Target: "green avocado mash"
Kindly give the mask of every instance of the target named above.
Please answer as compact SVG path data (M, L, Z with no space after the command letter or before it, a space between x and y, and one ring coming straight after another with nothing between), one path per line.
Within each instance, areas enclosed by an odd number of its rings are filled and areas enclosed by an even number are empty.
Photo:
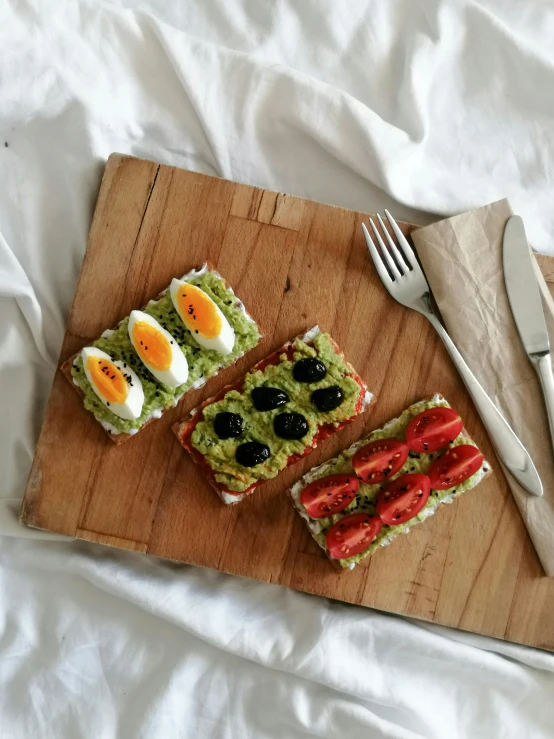
M195 340L174 309L169 290L157 301L152 301L143 309L172 334L187 359L189 367L189 376L186 383L176 388L169 388L154 378L142 363L128 336L128 318L124 319L109 336L96 340L92 345L108 353L113 359L126 361L140 378L144 392L144 403L141 416L133 421L121 419L109 410L98 398L85 376L81 354L77 358L72 368L72 377L85 394L84 405L98 419L108 423L118 432L127 433L140 428L156 411L160 412L170 407L201 377L209 378L218 372L220 368L234 363L238 357L251 349L258 343L260 336L257 325L247 318L236 296L226 287L223 278L209 271L189 281L209 295L223 312L235 332L235 344L232 352L225 356L215 351L203 348Z
M405 441L405 431L411 419L424 410L438 406L450 406L444 399L418 402L407 409L397 418L371 434L353 448L348 449L335 459L326 464L313 476L313 480L337 473L353 473L351 459L357 449L371 441L383 438L391 438ZM415 523L424 521L430 511L436 507L437 502L463 492L477 484L490 466L485 461L480 470L456 487L441 491L432 490L427 503L417 516L405 523L397 526L384 525L372 544L364 552L343 560L336 560L340 566L345 568L364 559L375 551L388 538L404 531ZM326 535L330 527L346 515L365 512L375 514L377 496L382 484L370 485L360 482L358 495L345 510L327 518L317 519L320 529L316 534L312 528L312 534L320 546L326 549ZM438 458L443 450L430 454L411 452L405 464L390 480L407 473L427 474L434 460ZM461 433L449 447L465 444L475 444Z
M303 453L312 443L319 426L329 423L337 425L356 415L356 408L360 395L360 385L350 376L351 370L339 354L335 350L328 334L319 334L313 340L314 347L297 340L295 347L294 361L290 361L282 354L280 364L267 366L263 371L250 372L245 377L243 391L229 391L222 400L206 406L203 413L204 419L196 427L191 438L192 444L205 458L214 472L217 482L228 490L242 492L255 482L273 478L286 466L290 456ZM299 412L306 418L309 426L308 434L300 440L286 440L275 435L273 428L273 421L276 415L283 412ZM274 410L260 412L254 408L251 398L251 389L263 385L280 389L288 394L290 402ZM294 362L302 358L316 356L325 363L328 372L323 380L313 383L299 383L293 377L292 370ZM235 455L238 445L248 441L258 441L270 446L270 455L267 461L250 468L243 467L236 462ZM216 435L213 426L214 416L224 411L240 414L244 423L244 432L238 437L223 440ZM331 412L319 412L309 398L315 389L328 387L337 384L343 392L344 398L340 406Z

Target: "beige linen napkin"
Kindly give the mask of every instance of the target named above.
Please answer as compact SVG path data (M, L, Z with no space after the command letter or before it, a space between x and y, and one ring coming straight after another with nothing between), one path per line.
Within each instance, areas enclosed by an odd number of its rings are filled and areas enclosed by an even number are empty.
M504 283L502 263L502 242L505 225L512 212L507 199L442 221L412 232L412 237L448 332L476 376L530 453L542 479L544 494L542 500L530 495L507 473L508 482L547 576L554 576L554 457L543 398L537 376L522 346L510 308ZM554 302L539 267L535 264L537 277L542 294L550 340L554 347Z

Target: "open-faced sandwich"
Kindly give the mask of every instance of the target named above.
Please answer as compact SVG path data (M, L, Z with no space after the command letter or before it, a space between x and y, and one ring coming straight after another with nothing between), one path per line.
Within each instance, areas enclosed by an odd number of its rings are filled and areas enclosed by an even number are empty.
M430 398L413 404L400 415L353 445L337 457L313 469L301 478L289 491L295 506L307 523L312 535L334 564L344 569L353 569L356 564L433 514L441 503L450 503L457 496L476 486L490 471L490 467L463 427L462 419L439 393Z
M286 467L307 454L321 441L337 431L360 414L373 398L365 384L345 358L331 337L316 327L303 336L288 343L253 367L241 380L224 388L218 395L206 401L191 414L191 419L173 427L180 442L200 466L222 500L229 505L238 502L266 480L273 478Z
M222 368L230 365L259 342L260 334L257 326L233 291L216 271L205 264L200 268L172 281L171 285L141 310L134 310L113 329L106 330L101 337L65 362L62 371L84 398L84 405L101 424L115 443L123 442L177 403L188 390L201 387Z

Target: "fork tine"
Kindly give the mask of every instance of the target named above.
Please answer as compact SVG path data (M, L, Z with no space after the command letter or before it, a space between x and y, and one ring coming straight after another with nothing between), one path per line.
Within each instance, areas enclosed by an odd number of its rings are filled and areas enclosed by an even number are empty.
M394 240L391 236L382 219L378 213L377 218L379 222L381 229L384 234L389 245L398 267L401 272L406 272L406 267L409 268L409 264L405 258L404 259Z
M421 272L418 262L413 250L396 222L388 210L385 209L385 215L395 234L405 256L405 260L410 268Z
M383 255L395 280L398 281L402 276L395 262L386 246L381 237L371 217L369 219L370 224L381 249Z
M392 283L392 280L375 246L367 228L362 221L362 226L367 246L377 271L383 283L388 290Z

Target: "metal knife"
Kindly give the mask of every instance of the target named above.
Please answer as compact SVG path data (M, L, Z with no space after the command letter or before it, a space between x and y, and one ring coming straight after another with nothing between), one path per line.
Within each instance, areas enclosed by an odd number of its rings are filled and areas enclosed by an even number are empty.
M540 293L532 262L532 255L527 241L522 219L518 216L512 216L508 221L504 231L503 244L503 262L505 283L512 312L523 346L539 377L545 401L552 442L554 447L554 381L551 362L550 345Z

